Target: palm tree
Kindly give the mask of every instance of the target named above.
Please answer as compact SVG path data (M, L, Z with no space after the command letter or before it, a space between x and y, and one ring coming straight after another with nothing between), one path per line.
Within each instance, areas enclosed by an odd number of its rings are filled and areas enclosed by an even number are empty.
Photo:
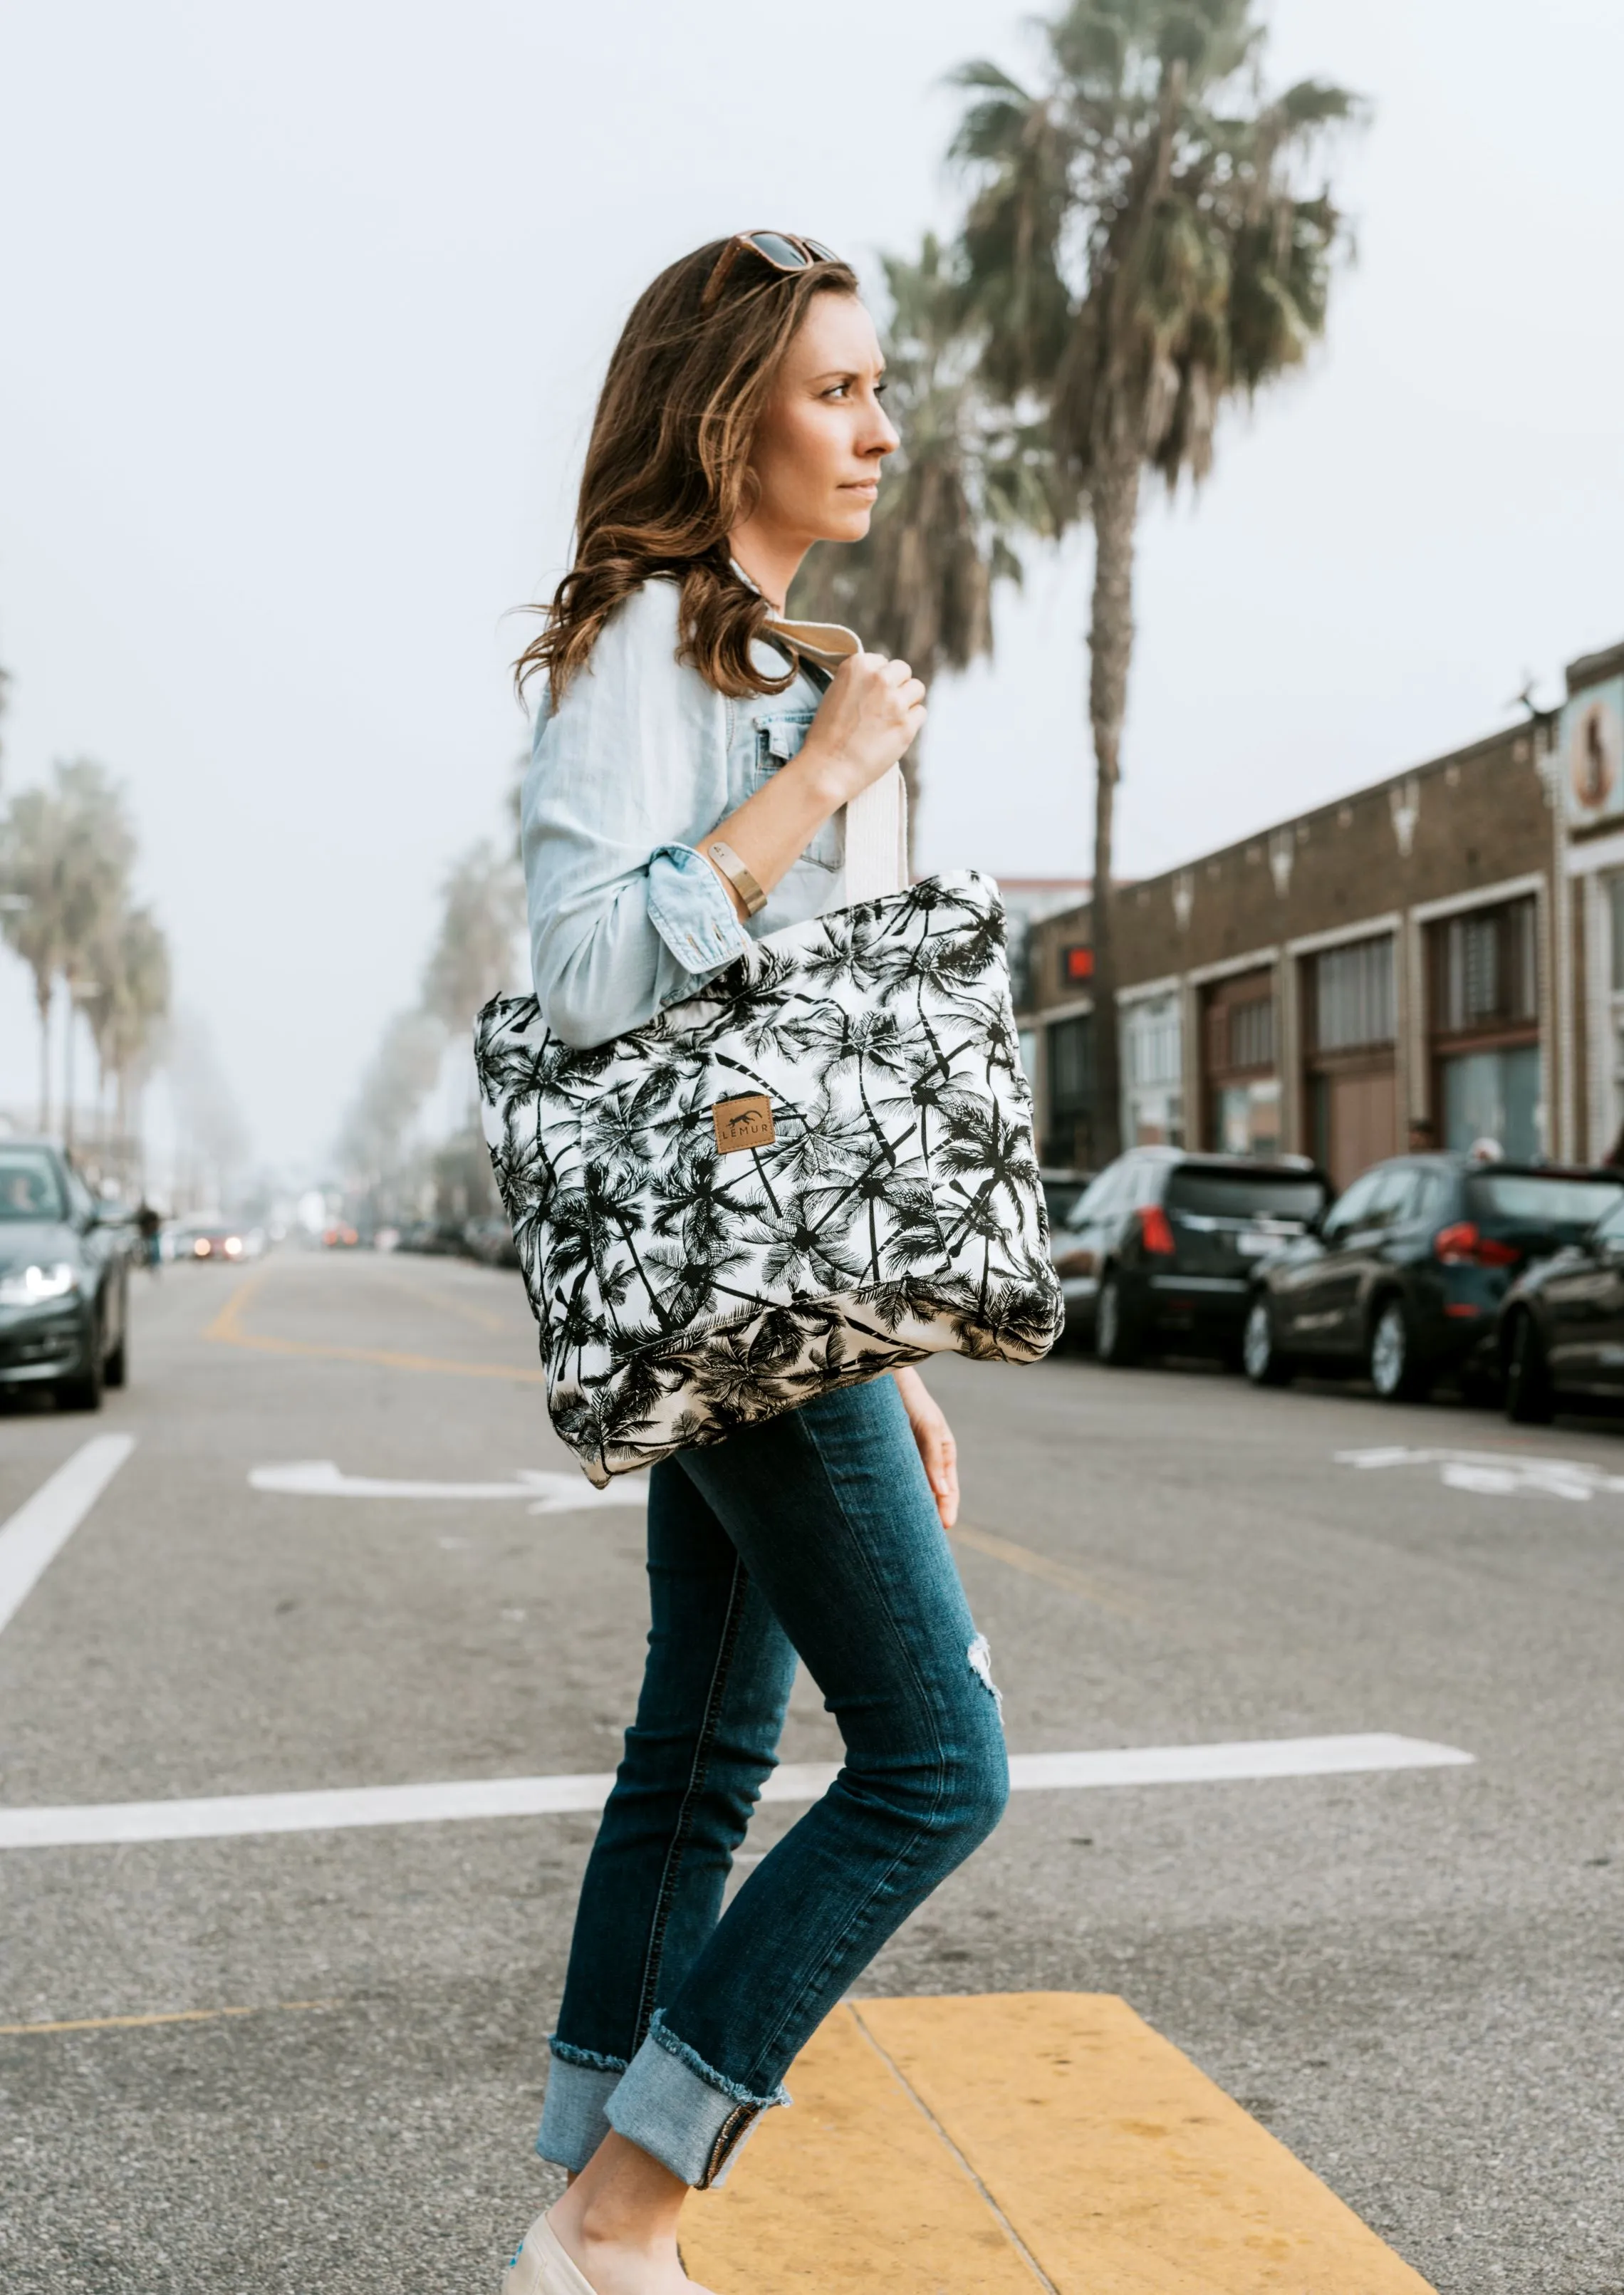
M1060 481L1086 503L1096 541L1089 639L1089 713L1096 764L1092 980L1098 1098L1093 1154L1101 1162L1118 1152L1120 1101L1111 889L1114 803L1133 638L1132 598L1136 530L1144 471L1152 468L1172 491L1185 474L1198 484L1211 468L1216 416L1227 397L1248 397L1300 362L1325 326L1330 274L1343 222L1327 191L1308 189L1305 168L1327 130L1359 109L1347 90L1312 79L1266 98L1258 79L1264 37L1253 0L1074 0L1041 29L1046 49L1042 85L1028 90L992 62L972 62L955 77L975 94L951 148L975 185L963 239L972 304L985 325L980 380L1007 404L1045 407Z
M1019 531L1056 531L1049 460L1039 429L996 411L977 381L977 336L966 323L966 284L955 257L927 233L916 261L891 255L881 258L892 308L886 332L888 406L904 442L885 473L869 533L861 543L815 548L794 589L795 613L849 625L874 649L906 661L928 686L943 669L960 671L992 651L992 590L1000 577L1019 583L1024 570L1011 537ZM918 796L919 744L902 761L910 801L910 863L913 812Z
M131 1129L131 1104L143 1087L170 1004L171 970L167 937L148 908L127 909L106 920L89 957L99 986L85 1005L103 1077L112 1076L116 1096L116 1130L122 1141Z
M35 787L20 793L8 806L0 851L0 930L32 975L39 1033L39 1131L50 1130L52 1099L49 1018L54 987L65 954L63 920L56 890L61 822L48 789Z
M458 859L442 886L443 911L440 932L424 969L421 1008L453 1031L471 1028L477 1012L494 992L511 983L517 939L525 913L523 881L511 857L483 839Z
M40 1128L51 1128L50 1012L56 980L63 977L69 990L69 1028L75 1022L73 993L95 980L93 952L126 907L136 844L121 790L99 764L83 759L55 764L51 783L18 793L0 829L0 918L6 939L32 971L40 1031Z
M339 1154L371 1191L392 1180L400 1164L410 1129L438 1073L445 1039L441 1023L418 1009L393 1015L362 1075L339 1134Z
M525 884L514 857L481 839L454 863L443 882L441 927L425 966L420 993L421 1010L442 1025L464 1048L477 1015L493 995L513 983L518 933L525 914ZM467 1073L469 1090L462 1145L477 1157L478 1074L471 1060ZM469 1169L483 1171L483 1163L476 1160Z

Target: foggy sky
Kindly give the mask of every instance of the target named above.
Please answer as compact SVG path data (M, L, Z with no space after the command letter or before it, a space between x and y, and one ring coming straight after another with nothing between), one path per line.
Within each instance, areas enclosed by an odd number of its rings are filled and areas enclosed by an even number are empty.
M144 849L143 885L174 938L179 994L208 1017L264 1157L320 1155L388 1014L412 1000L446 862L490 831L526 731L504 674L528 626L508 611L557 578L591 401L624 308L657 268L707 236L764 223L814 232L874 272L874 253L954 214L940 157L957 106L941 74L980 52L1024 68L1023 10L969 0L829 0L813 15L717 0L288 2L273 12L205 0L0 4L0 660L13 674L3 787L37 779L55 755L94 755L129 781ZM1196 502L1154 511L1145 530L1119 853L1124 870L1144 874L1494 728L1528 671L1551 698L1564 659L1624 634L1623 206L1617 152L1624 10L1601 0L1277 0L1271 76L1331 75L1371 96L1375 123L1335 163L1359 241L1313 367L1220 432L1218 473ZM934 697L923 862L1042 875L1088 868L1083 548L1075 546L1000 616L998 666ZM0 1105L29 1103L36 1063L27 976L0 951Z

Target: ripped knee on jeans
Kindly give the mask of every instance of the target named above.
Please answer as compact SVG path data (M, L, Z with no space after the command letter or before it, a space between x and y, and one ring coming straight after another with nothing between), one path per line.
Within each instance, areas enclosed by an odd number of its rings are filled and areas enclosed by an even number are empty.
M967 1655L970 1669L993 1699L1001 1722L1003 1709L1002 1695L993 1678L990 1644L985 1635L977 1631L968 1646Z

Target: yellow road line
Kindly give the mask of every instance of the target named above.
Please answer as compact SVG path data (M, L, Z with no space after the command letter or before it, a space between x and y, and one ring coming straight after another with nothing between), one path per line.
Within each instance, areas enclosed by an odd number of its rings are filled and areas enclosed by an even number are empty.
M244 1331L240 1324L243 1311L266 1278L263 1270L249 1275L238 1284L203 1335L207 1340L277 1355L363 1362L408 1371L544 1384L544 1374L538 1368L473 1363L404 1352L282 1338ZM1115 1615L1138 1615L1138 1605L1102 1589L1083 1572L1008 1538L960 1523L950 1535L955 1541L1041 1581L1080 1597ZM393 1276L387 1279L427 1299L437 1295Z
M287 1339L245 1331L240 1327L243 1309L265 1279L263 1273L257 1273L237 1286L203 1335L206 1340L271 1354L367 1363L396 1369L479 1378L494 1378L528 1384L545 1383L542 1370L510 1365L474 1363L400 1352Z
M514 1327L513 1319L502 1317L461 1301L450 1291L438 1292L430 1286L413 1282L408 1278L390 1272L379 1278L386 1286L435 1306L497 1335L513 1335Z
M236 2005L216 2008L29 2023L0 2024L0 2036L9 2037L58 2034L118 2029L139 2028L286 2013L305 2013L342 2006L341 2001L323 1999L273 2004L268 2006Z
M1045 1583L1073 1594L1106 1611L1123 1617L1140 1614L1139 1606L1102 1589L1083 1573L1038 1551L1004 1537L959 1523L949 1534L950 1539Z
M1104 1995L1022 1994L967 1997L868 1999L836 2009L789 2072L795 2111L767 2115L724 2186L690 2209L681 2242L688 2268L722 2295L1428 2295L1427 2285L1291 2153L1121 2000Z
M265 1280L265 1270L260 1270L246 1275L234 1286L218 1311L203 1333L204 1338L229 1343L238 1337L238 1320L249 1299L262 1287Z

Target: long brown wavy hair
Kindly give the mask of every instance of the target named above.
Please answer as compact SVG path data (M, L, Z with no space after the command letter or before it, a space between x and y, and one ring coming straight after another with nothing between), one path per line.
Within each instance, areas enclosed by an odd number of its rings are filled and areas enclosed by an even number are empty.
M574 562L543 611L543 628L514 665L518 687L544 670L555 704L590 655L608 617L650 576L665 574L681 580L680 657L696 666L712 688L732 697L783 690L796 674L765 674L752 665L751 644L769 618L768 604L731 571L727 537L751 507L750 448L788 347L815 294L859 291L856 275L844 262L828 261L788 274L742 251L707 306L705 290L730 241L705 244L660 274L635 303L611 357L588 446L576 512Z

